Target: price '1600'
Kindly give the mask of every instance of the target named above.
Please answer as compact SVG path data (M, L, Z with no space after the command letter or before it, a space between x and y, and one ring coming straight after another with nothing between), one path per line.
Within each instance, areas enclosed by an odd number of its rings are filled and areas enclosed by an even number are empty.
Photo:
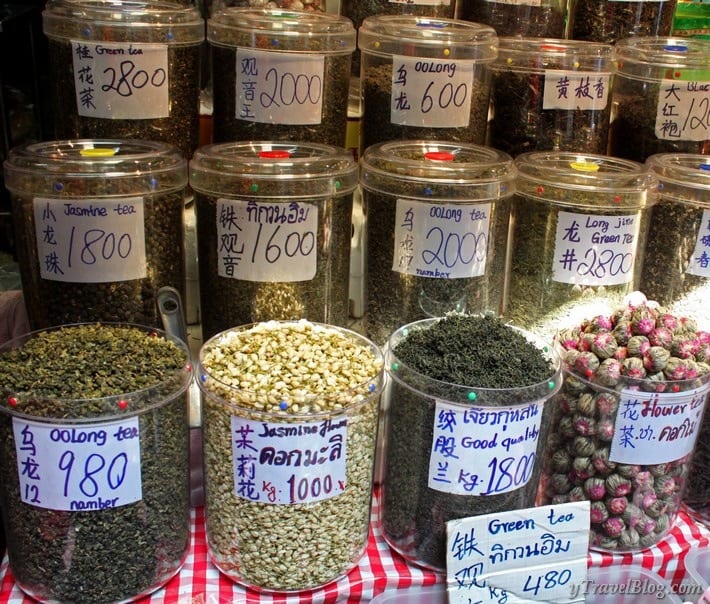
M307 257L314 253L316 242L316 234L312 231L299 232L286 230L280 225L269 225L259 224L251 256L251 262L254 263L263 260L270 264L275 264L284 256L288 258ZM273 228L272 233L268 233L269 228Z

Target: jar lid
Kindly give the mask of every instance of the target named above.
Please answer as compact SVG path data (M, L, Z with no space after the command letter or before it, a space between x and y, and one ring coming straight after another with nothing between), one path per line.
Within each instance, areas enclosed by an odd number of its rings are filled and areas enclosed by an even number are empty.
M512 158L504 152L484 146L440 141L390 141L369 146L361 158L361 183L364 189L386 194L421 199L426 201L457 200L461 201L484 200L494 200L512 195L515 189L515 166Z
M617 41L614 47L619 72L633 70L635 66L648 65L675 68L697 69L710 70L710 40L705 40L698 38L634 36ZM710 79L710 72L708 72L703 79Z
M330 13L236 7L230 7L215 12L207 23L207 39L211 44L230 47L251 47L263 50L290 52L305 52L323 54L350 53L355 49L356 32L352 22L348 18Z
M192 45L202 43L204 39L204 22L198 9L193 6L177 5L173 2L144 0L49 0L43 12L43 31L50 38L62 40L92 40L147 43L161 43L173 45Z
M591 70L601 72L612 72L614 67L613 56L613 45L588 41L545 38L500 37L497 58L494 64L494 69L506 69L526 72L543 71L547 69Z
M494 61L497 54L498 40L495 30L487 25L454 19L433 18L409 15L377 15L365 18L358 32L358 48L363 52L379 55L400 55L455 59L465 59L484 62Z
M338 147L314 143L300 143L284 141L251 141L222 143L204 146L196 151L190 163L190 184L194 190L206 194L230 197L296 199L339 196L353 192L357 184L357 165L351 153Z
M658 191L660 199L710 208L710 156L698 154L686 154L663 153L650 156L646 162L650 169L658 179Z
M558 205L577 208L587 206L600 210L639 209L651 204L655 199L655 179L646 166L637 162L603 155L548 151L534 151L518 155L515 159L518 175L516 186L518 194L538 200Z
M13 193L26 195L82 198L97 197L105 198L162 193L183 189L187 184L187 162L178 149L172 145L163 142L120 139L107 140L78 139L74 140L29 143L11 149L4 164L5 186Z

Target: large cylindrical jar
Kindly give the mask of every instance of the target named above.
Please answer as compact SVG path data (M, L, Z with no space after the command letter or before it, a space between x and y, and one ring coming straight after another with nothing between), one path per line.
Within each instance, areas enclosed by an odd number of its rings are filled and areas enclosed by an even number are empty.
M488 25L494 28L500 36L514 36L544 38L561 38L565 36L567 9L567 3L563 0L516 0L511 2L490 0L459 0L458 18L468 21Z
M367 240L365 326L367 335L381 345L385 344L392 332L403 324L428 317L440 316L453 311L474 313L491 311L497 313L503 307L507 274L506 263L510 206L515 176L513 161L507 154L487 147L444 142L394 141L369 147L361 158L361 181Z
M187 181L187 162L177 148L166 143L139 140L101 139L31 143L12 149L4 166L5 187L10 191L19 265L28 317L34 329L75 322L116 321L158 326L161 322L157 301L158 290L165 286L174 288L185 298L185 260L182 228Z
M500 37L497 60L492 64L492 116L489 126L487 144L515 156L527 151L548 150L602 154L606 153L611 106L610 92L614 67L611 45L555 39Z
M708 74L710 67L710 41L697 38L681 38L633 37L615 43L617 69L612 87L612 107L608 154L644 163L650 155L661 153L687 153L710 154L710 126L706 109L710 99L710 82Z
M49 70L53 101L56 138L131 138L169 142L177 147L189 158L199 143L199 114L201 50L204 39L204 22L197 7L168 2L148 0L49 0L43 15L43 29L49 40Z
M159 588L182 568L190 543L190 505L187 391L193 377L186 344L151 327L95 323L70 325L29 333L0 347L0 473L3 485L1 496L11 572L20 588L40 602L109 603L133 601Z
M216 11L208 21L207 36L210 47L213 95L213 142L226 142L260 140L284 140L321 143L343 147L345 143L352 54L355 48L356 32L350 20L335 14L237 7Z
M647 229L647 208L655 198L654 180L643 164L601 155L561 152L536 151L519 155L515 160L518 171L515 196L512 208L510 287L505 315L518 325L550 339L562 325L575 324L589 313L608 311L621 304L625 296L637 287Z
M190 183L195 193L202 328L204 339L233 326L268 320L307 319L345 327L348 321L350 244L354 190L357 184L357 166L351 153L341 148L318 144L277 142L246 142L208 145L198 150L190 163Z
M497 55L497 36L492 27L455 20L408 16L383 15L367 17L358 31L358 46L361 52L361 93L363 98L362 149L378 142L405 139L447 140L453 142L484 144L490 96L490 65Z

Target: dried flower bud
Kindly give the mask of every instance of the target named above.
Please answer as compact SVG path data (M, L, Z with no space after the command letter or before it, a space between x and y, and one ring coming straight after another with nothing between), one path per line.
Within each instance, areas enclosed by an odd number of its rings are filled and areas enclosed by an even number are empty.
M660 346L664 348L669 349L673 340L673 332L665 327L655 327L648 335L648 339L651 346Z
M622 514L622 517L625 521L628 528L634 528L638 525L641 520L643 516L643 511L637 506L630 502Z
M596 471L601 474L606 475L615 470L617 464L608 459L609 451L607 447L602 447L594 452L592 456L592 464Z
M557 505L570 502L569 501L569 497L565 494L556 494L552 496L550 500L552 505Z
M644 549L654 545L658 542L658 538L655 533L656 532L640 536L639 547Z
M576 410L577 404L577 399L573 397L567 396L563 394L559 394L555 399L557 407L563 414L567 415L571 415Z
M569 374L565 377L564 384L564 392L574 396L576 396L588 390L588 386L586 382L571 374Z
M563 362L570 367L574 367L577 359L581 351L575 349L565 350L562 356Z
M618 539L605 536L602 536L599 542L599 546L601 549L613 551L618 549L619 545L618 543Z
M628 505L628 501L626 497L615 497L607 499L607 507L610 513L616 515L621 515L624 511Z
M644 508L645 513L652 518L654 518L658 523L658 519L661 515L665 515L668 509L668 504L664 501L659 499Z
M622 531L619 536L618 543L620 548L630 549L638 547L640 541L640 537L638 532L633 528L629 528Z
M632 356L625 359L622 363L622 374L630 378L641 379L646 378L646 372L642 358Z
M667 363L670 357L670 351L660 346L651 346L644 355L643 358L644 366L648 374L653 374L663 370Z
M598 413L601 418L604 418L615 414L618 408L618 397L612 393L606 392L600 392L594 396L594 404Z
M567 475L568 474L556 473L551 476L549 485L552 491L557 494L567 494L571 489L573 485L571 483Z
M586 501L587 498L583 489L581 486L575 486L569 493L568 498L570 502L575 502Z
M617 321L611 333L612 333L616 341L618 346L626 346L629 340L632 336L632 329L631 322L626 319L622 319Z
M628 479L632 479L637 476L641 469L639 465L631 464L617 464L617 473L623 477Z
M630 337L626 346L628 355L632 357L642 357L647 351L651 345L648 338L646 336L638 335Z
M671 469L671 463L662 463L646 466L651 475L655 477L665 475L670 473Z
M552 455L550 459L550 464L553 471L560 473L565 473L571 469L572 457L563 449L557 449Z
M676 357L686 359L694 357L698 353L700 346L698 339L694 336L678 335L673 339L669 348L672 354Z
M630 481L617 474L612 474L605 479L607 492L612 497L622 497L628 495L632 489L632 485Z
M586 332L596 333L611 330L613 326L611 318L603 315L597 315L584 323L583 327Z
M629 356L627 347L625 346L619 346L615 352L613 356L613 358L618 359L616 360L622 361L628 357Z
M599 366L600 362L597 356L593 352L589 351L590 352L580 352L575 361L574 368L579 374L586 378L590 378L596 371Z
M662 370L655 373L649 373L646 377L646 379L641 386L644 391L661 393L667 391L669 385Z
M638 524L637 529L640 535L648 535L654 533L656 529L657 525L656 521L645 514L643 514Z
M624 529L624 522L621 518L617 517L610 517L601 524L605 534L609 537L619 537Z
M609 517L609 513L605 504L601 501L593 501L590 505L590 522L594 524L601 524Z
M594 376L594 381L599 383L604 386L613 387L618 384L622 371L622 363L618 360L614 358L606 358L601 363Z
M670 518L666 513L662 513L657 517L655 518L656 524L656 534L665 533L669 529L670 525Z
M687 372L688 366L686 360L676 357L671 356L663 369L663 373L666 379L676 381L687 379Z
M589 477L584 484L584 491L587 497L592 501L602 501L606 495L605 479L594 477Z
M679 490L675 480L670 476L657 476L654 481L654 489L659 497L666 497L674 494Z
M575 429L577 433L581 435L586 436L594 435L596 428L595 421L588 417L582 416L577 414L573 416Z
M595 413L596 409L594 402L594 395L590 392L585 392L578 397L575 408L578 413L585 416L589 417L593 417Z
M657 502L658 498L655 491L650 490L644 492L641 498L641 506L643 510L647 510L649 508Z
M680 322L677 317L669 313L661 313L657 318L656 323L658 327L663 327L673 332L677 331L681 326Z
M594 442L591 438L582 436L576 436L571 444L571 452L578 457L590 457L594 452L596 448Z
M600 332L602 333L597 333L592 341L590 351L596 354L601 359L607 359L613 356L618 347L618 345L612 334L608 332Z
M576 430L574 425L573 416L564 416L559 419L558 425L558 430L559 434L566 438L573 438L576 434Z
M647 335L656 327L656 313L646 305L635 308L632 312L631 320L632 330L633 334Z
M612 419L606 419L597 422L596 431L596 435L600 441L607 442L611 442L615 433L614 422Z
M646 470L637 473L632 482L637 489L647 489L652 487L653 483L653 478L650 473Z

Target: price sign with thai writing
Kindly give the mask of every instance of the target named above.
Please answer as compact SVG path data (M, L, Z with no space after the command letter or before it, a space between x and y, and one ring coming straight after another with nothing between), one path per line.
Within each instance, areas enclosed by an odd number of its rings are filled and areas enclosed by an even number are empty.
M485 273L489 235L491 204L435 204L402 199L397 199L392 271L418 276L447 279L477 277Z
M262 123L300 125L321 123L322 113L324 78L324 55L315 55L293 54L238 48L236 55L236 118L248 121Z
M628 283L632 280L639 232L639 218L637 214L612 216L581 214L560 211L558 217L553 264L553 280L557 282L594 286L604 286Z
M703 413L710 385L706 385L701 388L679 393L650 393L633 390L621 390L619 406L614 424L614 431L609 456L610 461L626 464L642 464L647 465L664 463L680 459L692 451L702 423Z
M113 200L66 200L37 197L33 201L36 242L41 277L48 280L83 283L95 283L121 281L143 278L147 275L144 224L144 206L142 197L130 197Z
M447 591L449 604L527 604L531 602L562 603L584 602L587 589L587 555L589 542L590 502L585 501L482 515L447 522Z
M611 74L607 73L553 70L545 70L545 77L543 103L543 109L580 110L603 110L607 106L609 86Z
M695 275L706 278L710 278L710 210L706 209L703 212L702 218L694 250L689 262L686 271L689 274Z
M291 282L312 280L316 273L317 260L318 209L316 205L295 202L287 203L275 203L219 199L217 205L217 242L218 272L220 276L258 282Z
M140 437L138 417L96 424L71 425L61 424L54 425L13 418L13 425L21 498L24 503L42 508L67 511L90 511L107 509L134 503L142 498Z
M689 74L682 74L682 79L673 80L667 79L662 80L658 97L655 130L656 137L663 140L674 140L703 141L709 139L710 125L710 81L698 81L688 80Z
M170 113L168 57L168 46L163 44L88 42L74 40L72 44L73 54L74 82L78 114L87 117L114 119L145 119L169 117Z
M470 111L472 99L473 61L430 59L401 56L393 56L391 107L390 123L402 125L435 128L466 127L470 121Z
M428 487L435 490L454 494L482 496L504 493L520 488L532 478L535 465L543 402L534 402L522 406L493 409L455 405L437 400L429 465Z
M315 502L335 497L346 489L347 419L343 417L338 419L299 423L275 423L250 420L232 415L231 421L234 486L236 497L269 504L293 504Z

